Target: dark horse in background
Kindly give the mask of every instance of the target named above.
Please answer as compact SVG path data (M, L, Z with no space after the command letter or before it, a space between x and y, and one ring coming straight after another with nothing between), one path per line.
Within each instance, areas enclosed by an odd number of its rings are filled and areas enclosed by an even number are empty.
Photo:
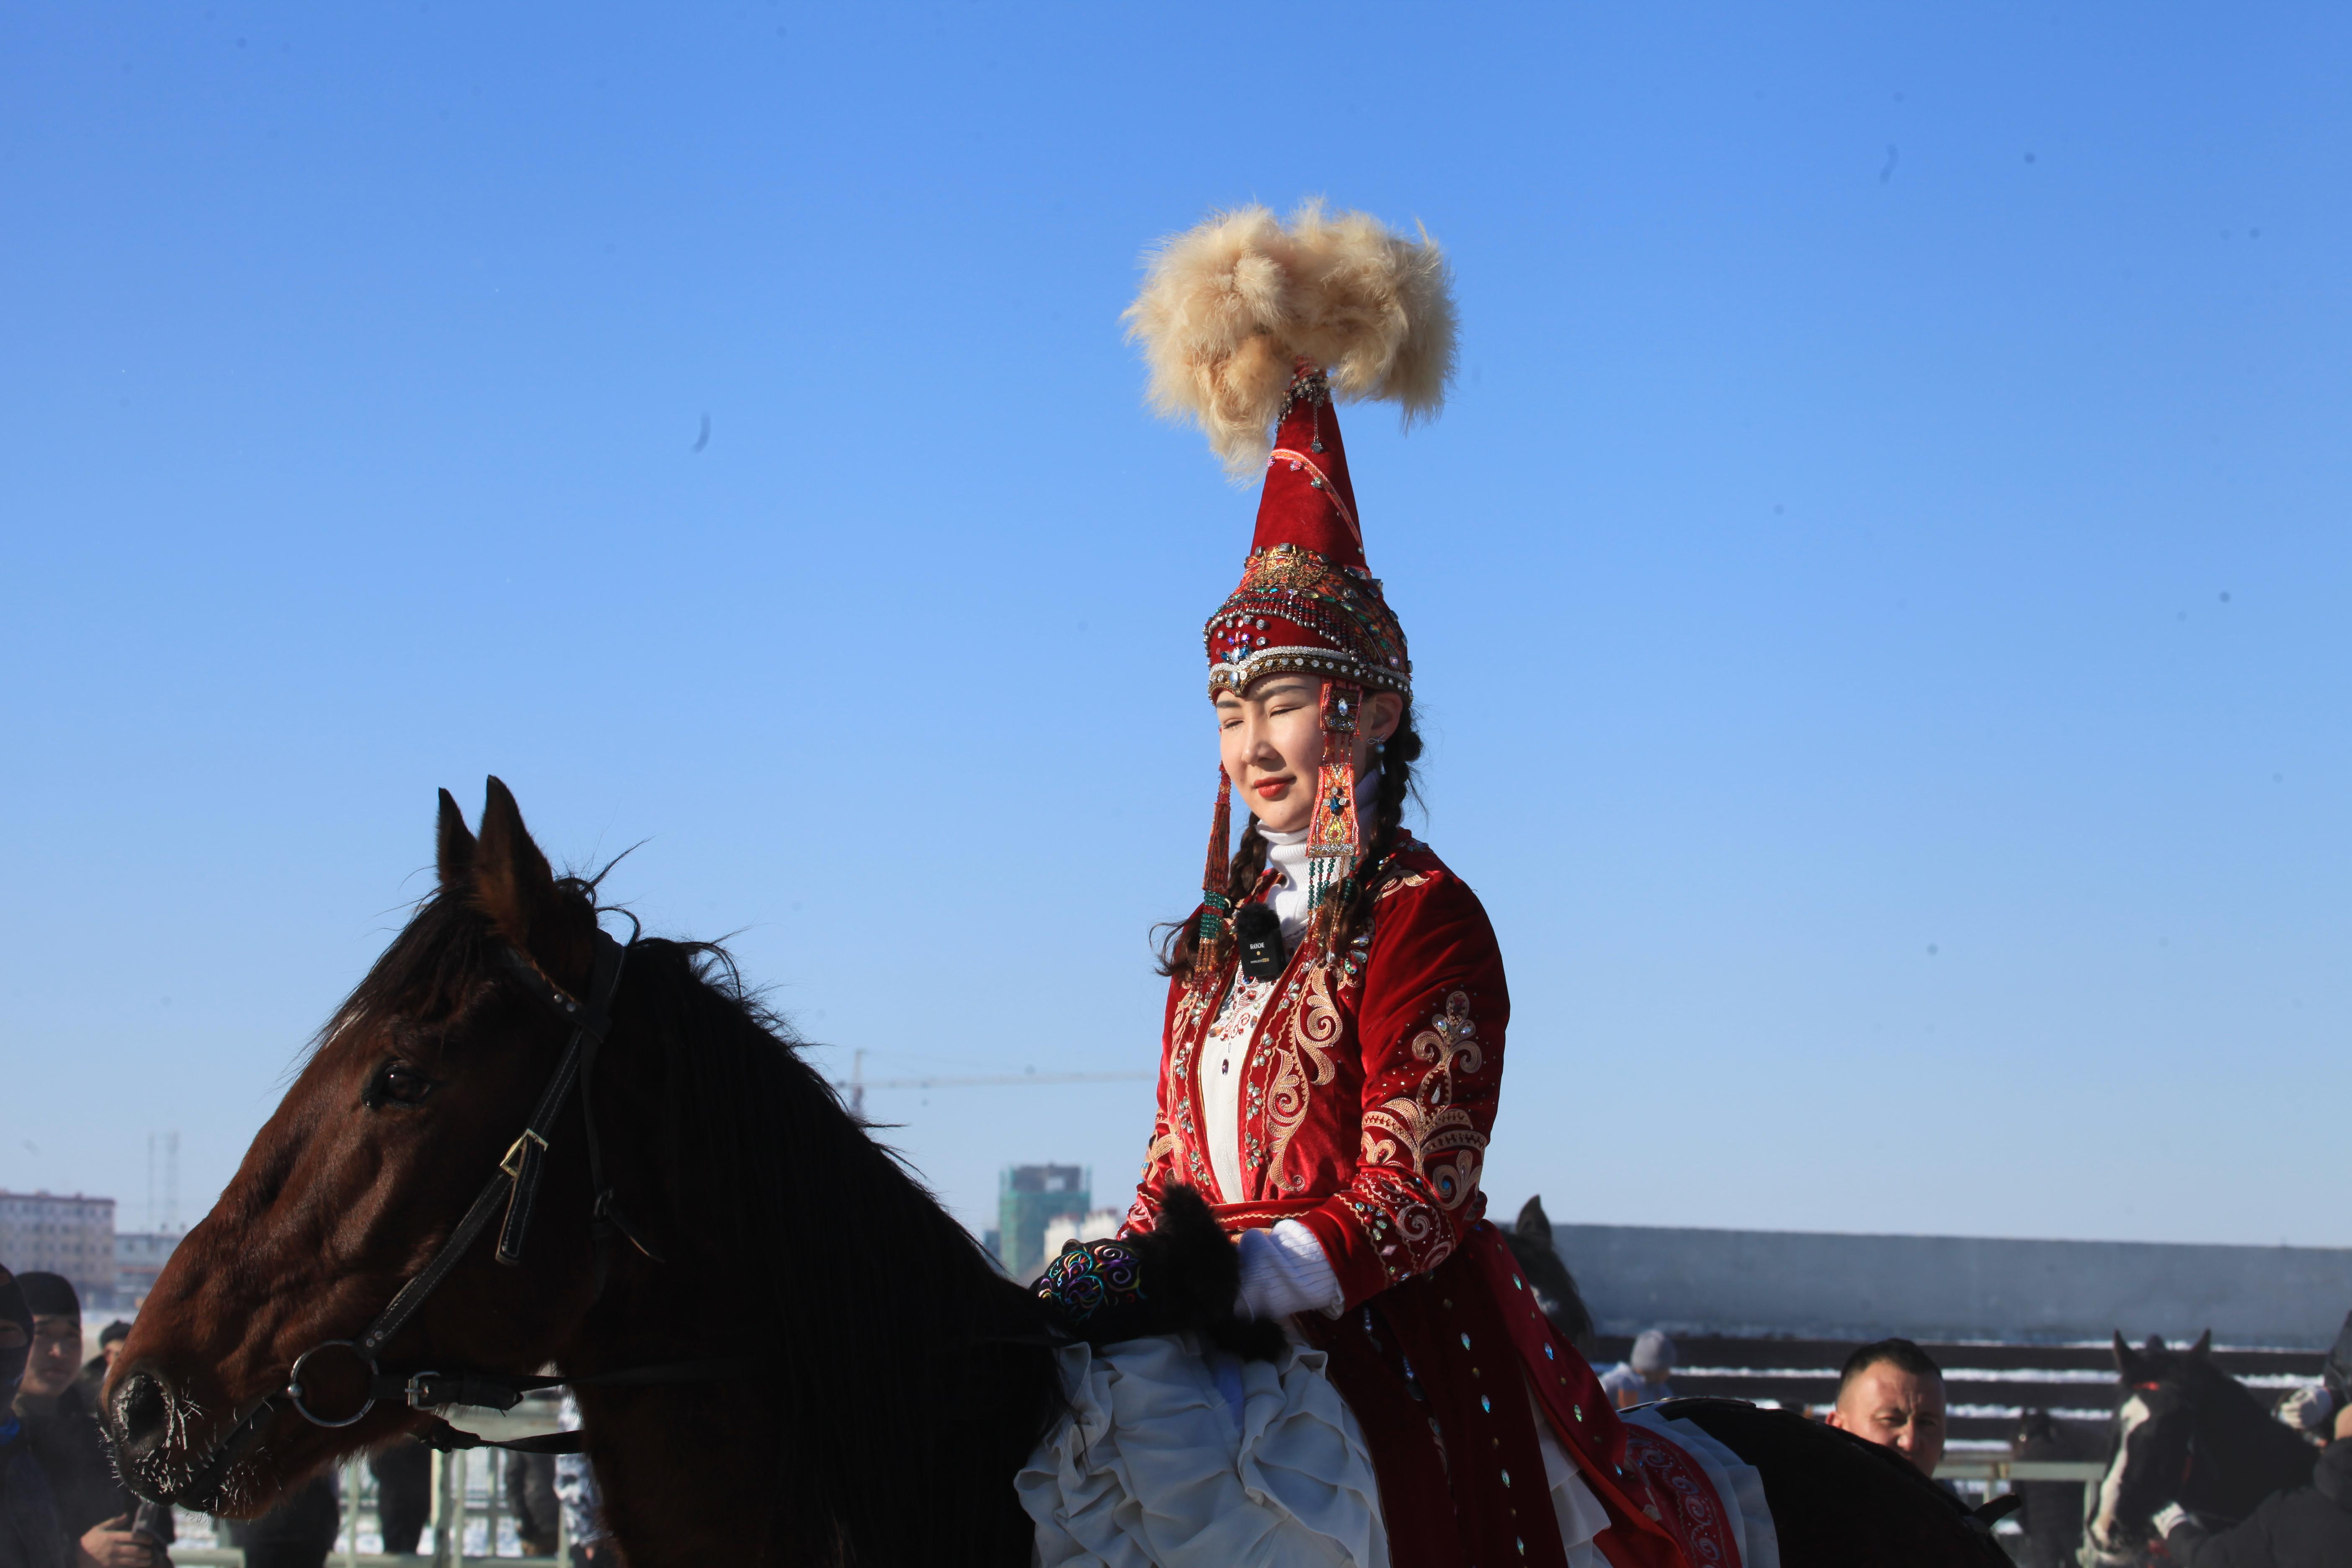
M2106 1472L2091 1500L2082 1557L2086 1565L2142 1563L2153 1540L2152 1517L2175 1501L2192 1512L2231 1522L2242 1521L2272 1493L2309 1484L2319 1451L2277 1420L2252 1393L2212 1363L2210 1330L2185 1350L2170 1350L2157 1337L2137 1351L2117 1332L2113 1345L2117 1372L2126 1392L2115 1417Z
M1538 1303L1560 1336L1574 1345L1589 1363L1597 1352L1597 1336L1594 1322L1572 1274L1558 1252L1554 1229L1538 1195L1529 1198L1506 1237L1507 1244L1537 1297Z
M609 1527L635 1568L707 1563L1024 1568L1034 1539L1011 1479L1063 1409L1054 1351L1057 1328L844 1106L710 945L636 939L615 982L590 882L555 878L505 788L492 779L478 839L442 795L437 888L342 1006L213 1211L184 1238L147 1299L103 1397L121 1469L142 1494L232 1516L256 1515L322 1465L407 1431L446 1428L400 1398L404 1379L469 1378L512 1384L551 1363L576 1387ZM1733 1400L1671 1403L1761 1471L1787 1568L2004 1563L1983 1527L1895 1455L1825 1427ZM515 1203L491 1242L470 1226L520 1194L534 1172L536 1204ZM607 1000L601 1055L574 1055ZM514 1135L547 1105L543 1141Z

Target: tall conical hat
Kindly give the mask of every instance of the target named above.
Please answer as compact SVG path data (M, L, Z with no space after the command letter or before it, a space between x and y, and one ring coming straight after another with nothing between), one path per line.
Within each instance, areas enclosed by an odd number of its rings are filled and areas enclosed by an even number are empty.
M1196 421L1236 479L1265 475L1255 532L1241 584L1205 628L1213 689L1242 686L1273 669L1297 669L1399 691L1410 689L1410 665L1402 631L1372 575L1332 398L1396 401L1409 424L1437 411L1454 366L1454 320L1446 260L1426 233L1409 240L1360 212L1332 216L1310 202L1286 226L1262 205L1221 214L1154 248L1143 289L1127 314L1130 335L1144 345L1155 407Z
M1360 212L1332 216L1310 202L1286 226L1261 205L1221 214L1155 247L1143 289L1127 314L1131 337L1143 343L1156 407L1199 423L1235 479L1265 475L1255 535L1241 583L1204 627L1212 690L1241 690L1264 674L1292 669L1322 678L1326 748L1310 839L1310 872L1317 910L1325 911L1354 869L1359 839L1351 742L1364 688L1410 693L1411 666L1403 633L1366 560L1362 525L1332 400L1367 398L1398 402L1408 424L1436 412L1454 368L1454 323L1448 267L1434 240L1404 238ZM1217 951L1229 911L1224 879L1231 788L1221 769L1218 805L1204 876L1203 947Z

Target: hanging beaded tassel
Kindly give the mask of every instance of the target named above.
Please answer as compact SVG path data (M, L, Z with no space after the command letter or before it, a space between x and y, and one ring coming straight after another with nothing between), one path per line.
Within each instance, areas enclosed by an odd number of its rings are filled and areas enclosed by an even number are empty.
M1230 930L1233 903L1228 892L1230 878L1232 781L1221 763L1218 771L1218 789L1211 835L1207 846L1202 885L1202 910L1196 937L1193 973L1195 976L1214 975L1223 963L1224 940Z
M1360 837L1357 813L1354 744L1362 697L1361 688L1350 682L1326 680L1320 692L1323 755L1318 776L1318 791L1310 824L1307 858L1310 908L1310 939L1327 957L1336 937L1338 920L1347 901L1346 891L1351 884Z

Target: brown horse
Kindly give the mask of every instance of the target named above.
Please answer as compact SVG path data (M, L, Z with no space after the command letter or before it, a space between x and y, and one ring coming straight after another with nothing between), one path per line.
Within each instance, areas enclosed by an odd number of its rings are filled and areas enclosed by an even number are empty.
M386 1368L530 1373L550 1361L577 1377L693 1356L739 1363L717 1379L579 1390L609 1522L631 1563L1026 1563L1033 1532L1010 1480L1058 1410L1059 1392L1036 1303L1009 1280L889 1152L871 1141L707 947L645 939L630 950L593 1098L617 1207L661 1265L620 1240L600 1292L580 1097L554 1125L522 1267L499 1268L487 1241L460 1262L383 1352ZM554 878L507 790L493 778L478 842L445 791L437 838L439 886L339 1013L213 1212L185 1237L144 1306L105 1396L124 1473L142 1492L236 1516L256 1513L320 1465L428 1419L387 1399L350 1426L325 1428L278 1408L225 1470L205 1463L235 1422L285 1386L296 1358L322 1342L352 1340L449 1237L564 1051L569 1027L502 959L514 949L572 998L588 994L597 939L592 887Z
M103 1400L124 1477L144 1496L249 1517L335 1458L437 1423L399 1398L404 1385L473 1381L466 1403L553 1363L577 1387L608 1525L632 1564L1025 1565L1034 1537L1011 1480L1062 1409L1049 1321L836 1098L711 946L646 939L623 949L600 931L593 884L555 877L495 778L477 840L446 791L441 797L437 888L344 1005L210 1215L186 1236L146 1300ZM2003 1563L1981 1525L1891 1453L1779 1412L1703 1399L1670 1404L1760 1470L1787 1568ZM1231 1300L1232 1248L1208 1229Z

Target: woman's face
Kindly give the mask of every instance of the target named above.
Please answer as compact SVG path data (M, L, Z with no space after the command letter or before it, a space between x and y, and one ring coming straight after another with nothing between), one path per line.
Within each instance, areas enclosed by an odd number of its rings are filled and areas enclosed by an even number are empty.
M1223 765L1238 796L1268 831L1293 832L1308 826L1322 751L1319 679L1301 674L1276 673L1262 677L1242 695L1221 689L1215 699ZM1373 744L1393 733L1402 715L1402 699L1392 691L1368 694L1355 739L1355 766L1360 779L1367 772Z

